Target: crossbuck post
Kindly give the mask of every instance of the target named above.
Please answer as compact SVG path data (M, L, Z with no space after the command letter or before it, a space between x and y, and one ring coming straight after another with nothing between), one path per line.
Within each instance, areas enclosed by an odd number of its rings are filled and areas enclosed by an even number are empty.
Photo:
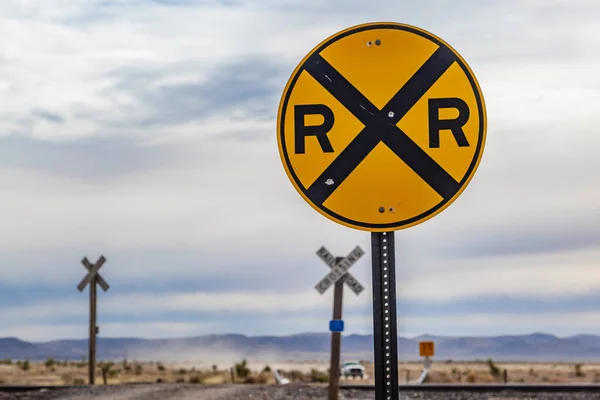
M357 296L365 288L347 271L364 253L360 247L356 247L347 257L333 257L325 247L321 247L317 252L318 256L332 269L315 287L321 295L332 285L334 285L334 295L333 318L330 324L330 331L332 332L331 345L329 380L329 400L338 400L339 390L340 361L341 347L341 333L343 330L342 309L343 299L343 290L345 283Z
M81 293L89 282L90 288L90 307L89 330L89 384L92 385L95 383L96 345L96 336L98 333L98 328L96 324L97 296L96 284L99 284L105 293L109 289L109 285L107 283L97 271L102 267L106 260L102 254L95 264L91 264L86 257L81 262L88 271L88 273L78 285L77 288Z

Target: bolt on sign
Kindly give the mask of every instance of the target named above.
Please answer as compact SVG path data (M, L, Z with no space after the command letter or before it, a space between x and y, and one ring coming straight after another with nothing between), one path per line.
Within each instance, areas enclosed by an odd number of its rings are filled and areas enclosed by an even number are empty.
M278 146L284 168L293 185L306 202L322 215L342 225L361 230L380 232L404 229L426 221L446 209L463 191L471 180L481 159L486 137L486 114L483 96L475 76L463 58L448 44L438 37L422 29L397 23L372 23L352 27L331 36L315 47L295 68L283 92L278 111Z

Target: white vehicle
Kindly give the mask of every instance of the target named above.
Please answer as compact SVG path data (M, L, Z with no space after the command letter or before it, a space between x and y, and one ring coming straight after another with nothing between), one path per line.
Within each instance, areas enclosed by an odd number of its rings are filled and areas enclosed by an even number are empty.
M348 379L349 376L356 377L360 377L362 380L365 374L365 367L359 363L357 362L347 362L342 365L341 370L341 375Z

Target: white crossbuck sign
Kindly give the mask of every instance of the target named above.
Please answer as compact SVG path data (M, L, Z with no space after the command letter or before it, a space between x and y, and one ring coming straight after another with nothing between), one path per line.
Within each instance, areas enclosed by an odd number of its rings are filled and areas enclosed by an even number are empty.
M349 288L357 295L365 289L348 271L351 266L356 263L361 256L365 253L358 245L350 254L336 263L336 259L325 247L321 247L316 254L332 269L315 287L318 292L322 294L331 286L340 279L344 279Z

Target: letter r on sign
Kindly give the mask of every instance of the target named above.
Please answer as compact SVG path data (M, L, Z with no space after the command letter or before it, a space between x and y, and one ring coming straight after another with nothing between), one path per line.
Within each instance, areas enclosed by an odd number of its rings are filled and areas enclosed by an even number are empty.
M440 130L450 130L456 141L459 147L470 147L462 128L466 124L469 119L470 113L467 103L461 99L457 98L434 98L428 100L429 138L429 148L440 148ZM439 111L442 109L448 109L453 108L458 111L458 116L453 119L440 119Z
M327 135L334 125L334 115L332 110L324 104L309 104L307 105L296 105L294 108L294 121L295 143L295 154L305 154L305 141L307 136L316 136L322 151L325 153L335 152ZM323 123L320 125L313 125L307 126L304 118L308 115L321 115L323 118Z

